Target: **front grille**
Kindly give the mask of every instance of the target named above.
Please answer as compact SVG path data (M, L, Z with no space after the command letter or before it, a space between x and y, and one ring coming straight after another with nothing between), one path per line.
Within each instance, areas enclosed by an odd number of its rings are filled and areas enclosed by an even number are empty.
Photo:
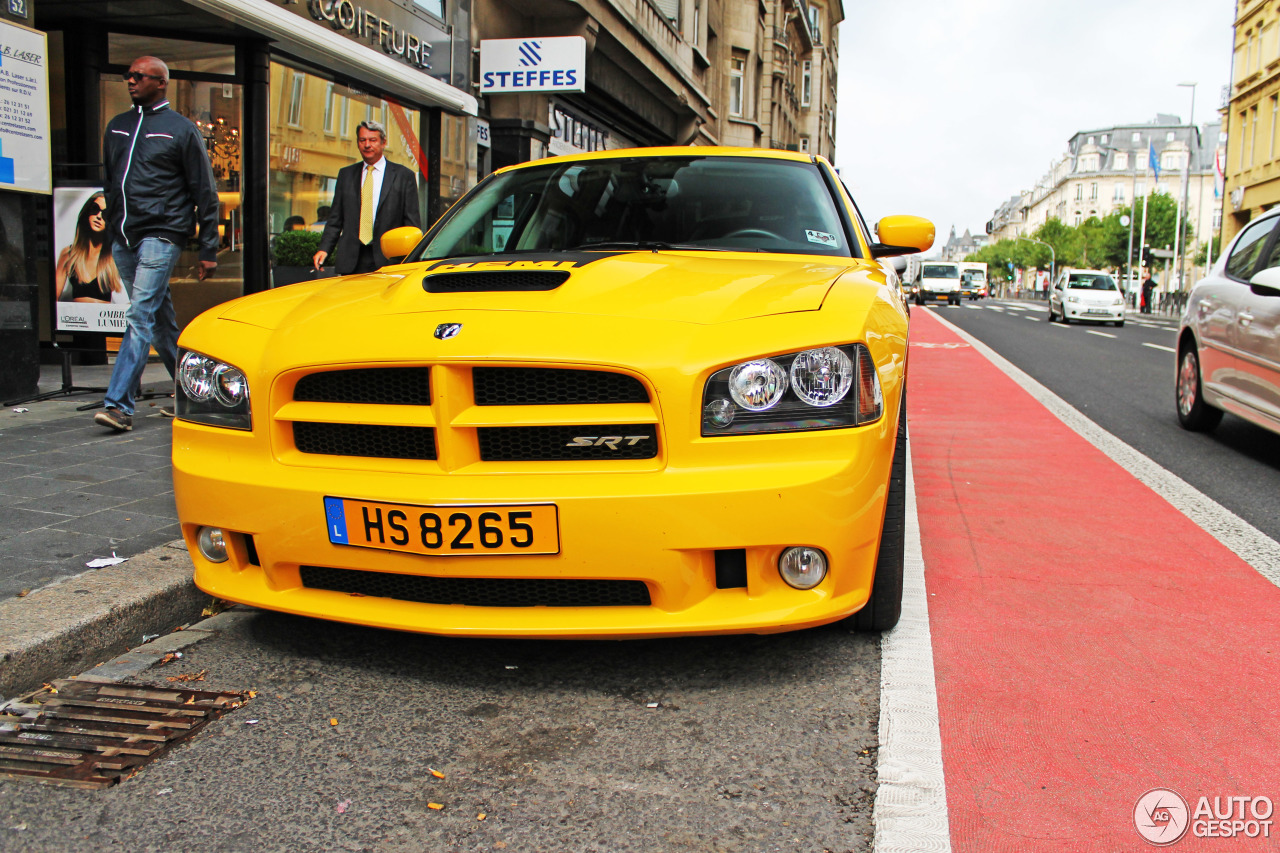
M436 456L434 429L427 427L294 422L294 443L302 453L385 458L434 460Z
M500 270L496 271L475 271L442 273L426 276L423 281L423 289L429 293L488 292L495 291L548 291L559 287L571 274L566 271Z
M481 459L485 461L535 461L652 459L658 455L657 427L653 424L612 425L560 426L486 427L477 429Z
M551 405L649 403L648 391L640 381L628 375L601 371L553 368L477 367L472 370L476 405L484 406L511 405Z
M310 566L301 566L300 573L304 587L430 604L488 607L574 607L647 606L651 603L647 586L642 581L610 580L465 578L455 577L427 577Z
M294 391L294 400L305 402L411 405L430 405L429 369L425 367L397 367L393 368L366 368L324 372L307 375L298 382Z

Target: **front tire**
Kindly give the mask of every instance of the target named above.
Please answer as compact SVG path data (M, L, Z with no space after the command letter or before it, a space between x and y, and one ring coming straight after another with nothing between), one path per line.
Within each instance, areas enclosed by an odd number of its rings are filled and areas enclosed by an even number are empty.
M870 599L862 609L848 618L845 623L856 631L875 632L890 630L899 622L902 606L905 547L907 420L904 393L900 409L893 461L891 467L885 511Z
M1185 429L1191 431L1212 431L1222 419L1223 412L1205 403L1203 399L1197 349L1194 343L1184 347L1180 356L1176 384L1176 405L1180 425Z

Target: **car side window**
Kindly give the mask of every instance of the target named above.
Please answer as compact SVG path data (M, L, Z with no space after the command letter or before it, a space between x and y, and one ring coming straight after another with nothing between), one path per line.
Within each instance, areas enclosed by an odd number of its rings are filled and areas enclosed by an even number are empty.
M1268 241L1277 219L1273 217L1264 221L1255 223L1248 227L1233 247L1226 265L1226 272L1229 277L1242 281L1248 281L1256 269L1257 262ZM1268 266L1280 264L1280 258L1273 252Z

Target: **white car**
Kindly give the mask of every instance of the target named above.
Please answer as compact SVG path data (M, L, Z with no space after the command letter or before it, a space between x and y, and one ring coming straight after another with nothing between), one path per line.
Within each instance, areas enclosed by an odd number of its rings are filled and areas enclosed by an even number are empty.
M1280 284L1280 246L1276 242L1280 233L1280 209L1256 218L1239 233L1207 275L1191 291L1179 328L1176 385L1177 412L1180 424L1188 430L1211 430L1219 423L1225 410L1273 432L1280 433Z
M1117 326L1123 326L1125 318L1125 301L1115 281L1109 273L1100 270L1064 269L1050 291L1049 306L1049 320L1061 319L1063 323L1069 324L1073 321L1109 322Z

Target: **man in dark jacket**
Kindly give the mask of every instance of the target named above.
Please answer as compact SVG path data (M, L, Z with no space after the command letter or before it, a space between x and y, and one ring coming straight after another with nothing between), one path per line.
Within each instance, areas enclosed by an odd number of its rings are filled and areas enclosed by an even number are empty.
M382 125L373 121L362 121L357 130L357 143L363 162L342 168L338 173L333 202L313 264L318 271L337 246L336 272L340 275L370 272L390 263L380 249L380 237L389 230L407 225L420 228L418 192L413 172L401 165L390 162L382 155L386 144L386 132Z
M211 276L217 265L219 201L203 138L190 120L170 110L166 95L168 67L154 56L136 58L124 76L134 108L111 119L104 134L103 156L108 220L112 224L113 258L130 299L125 330L104 401L104 410L95 415L95 422L119 432L131 430L135 404L134 395L153 345L171 376L175 374L178 328L168 283L184 245L198 227L200 247L198 276L201 281Z

